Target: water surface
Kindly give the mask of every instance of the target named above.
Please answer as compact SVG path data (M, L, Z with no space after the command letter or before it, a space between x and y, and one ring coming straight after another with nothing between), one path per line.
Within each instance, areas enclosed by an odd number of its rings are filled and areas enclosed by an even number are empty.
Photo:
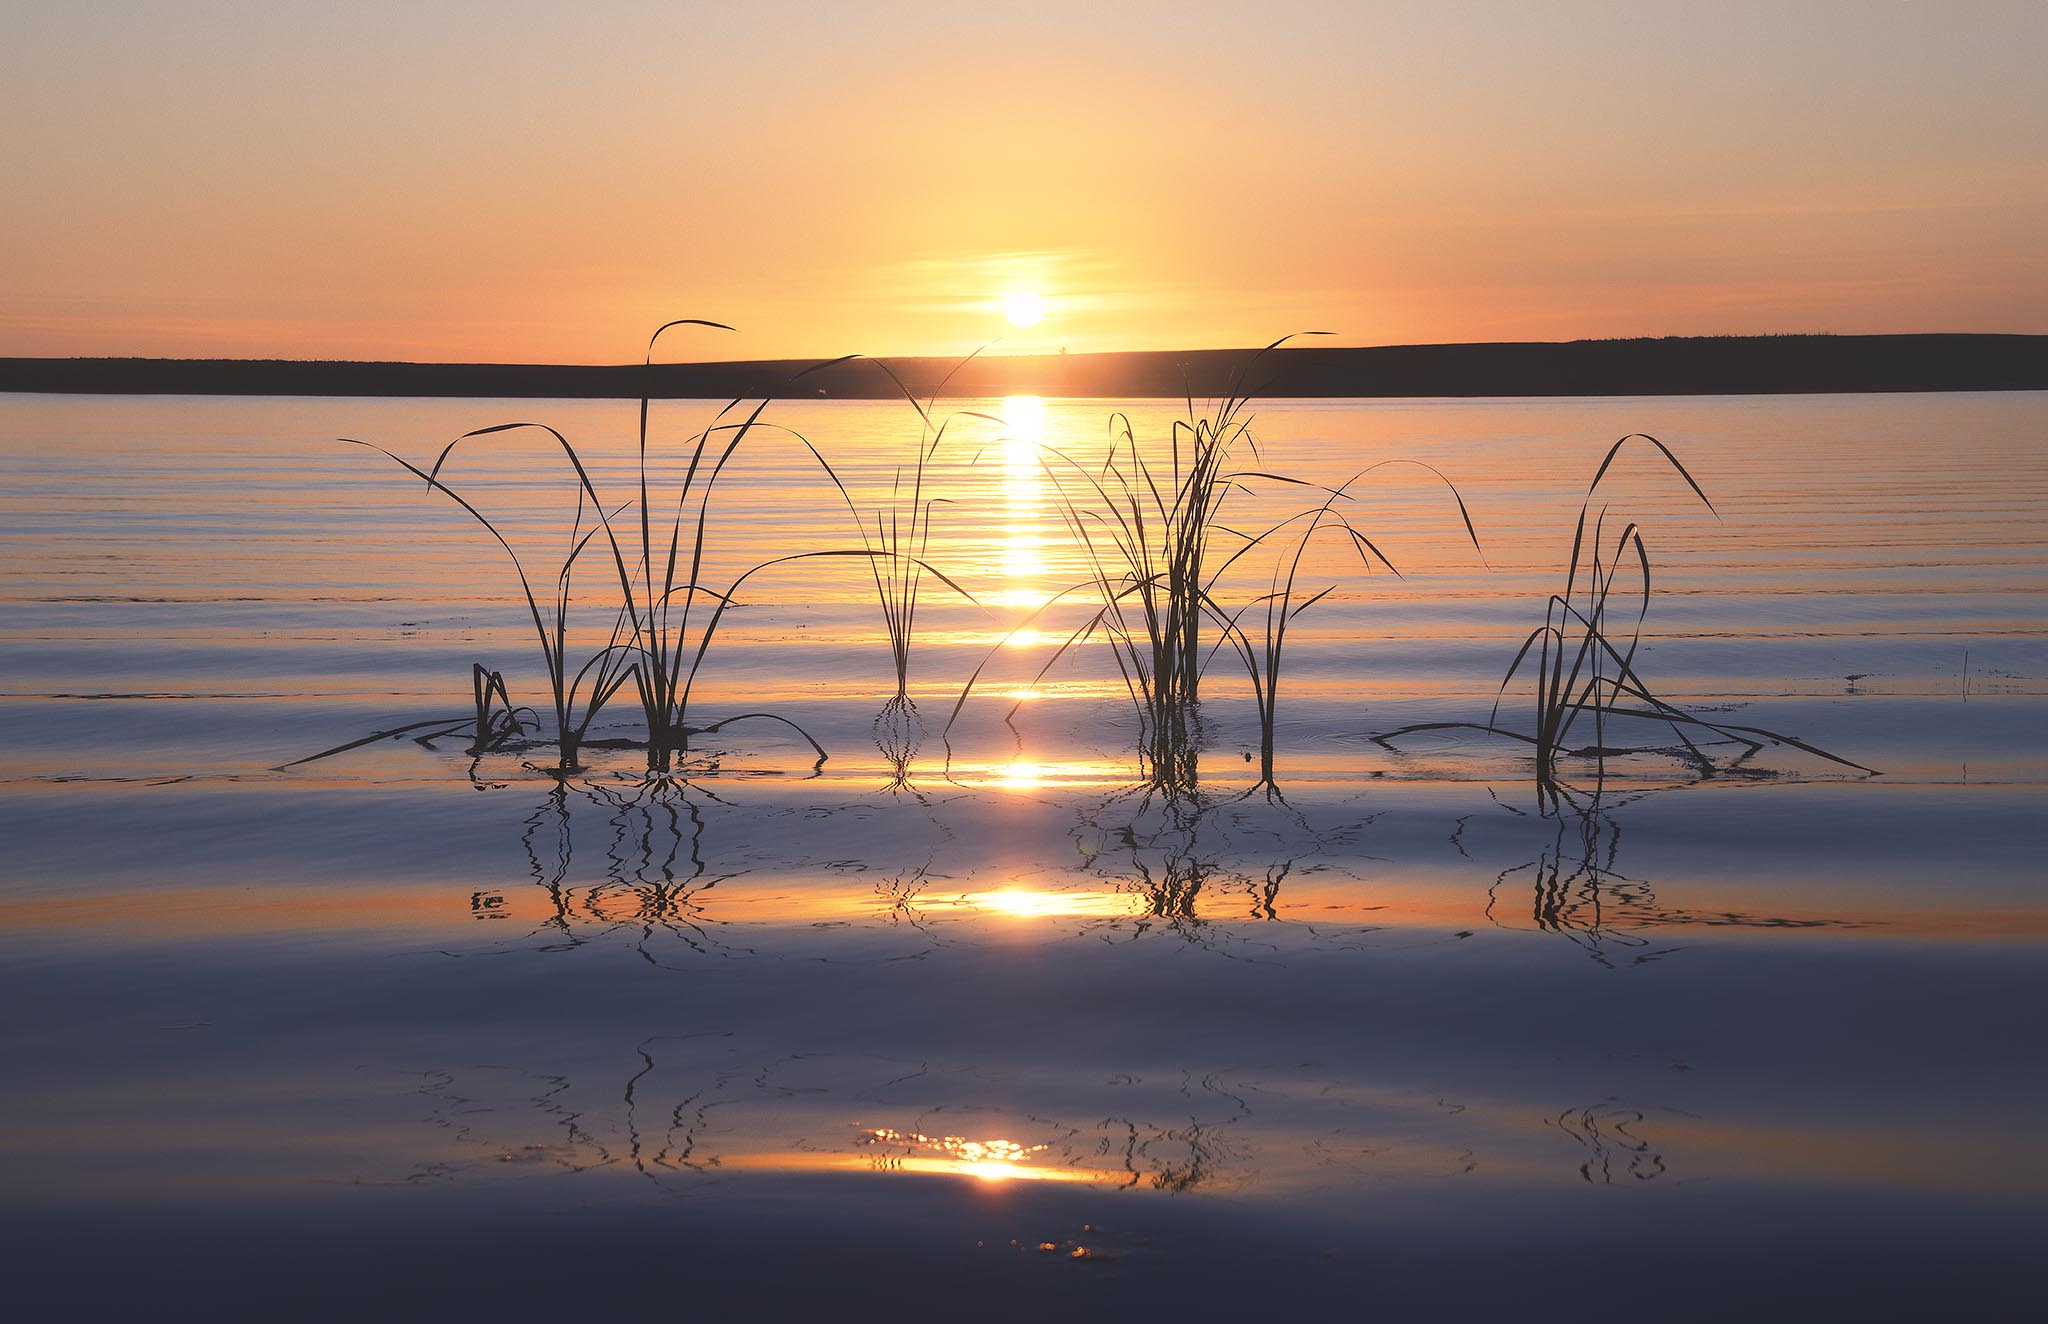
M814 557L751 577L713 640L695 701L706 718L768 709L811 732L829 761L771 722L727 727L664 778L635 749L598 750L567 779L540 746L469 758L461 740L384 742L281 771L278 765L379 729L465 712L472 662L503 670L516 701L547 709L538 651L504 552L448 502L345 435L424 461L469 427L534 418L575 439L605 495L633 496L633 406L606 402L0 399L5 864L7 1232L23 1292L92 1314L176 1290L288 1313L579 1310L604 1302L1010 1314L1337 1309L1584 1313L1588 1294L1666 1316L1826 1308L1879 1316L2010 1303L2042 1231L2040 1004L2048 397L2009 395L1261 403L1254 468L1334 486L1382 458L1425 460L1462 490L1482 542L1475 554L1441 483L1413 465L1368 474L1343 509L1401 571L1368 573L1336 539L1310 547L1301 583L1333 588L1288 635L1274 796L1254 787L1258 733L1242 672L1221 654L1205 694L1201 796L1170 801L1138 787L1135 713L1107 650L1091 642L1045 665L1086 614L1086 564L1058 510L1066 456L1096 464L1114 410L1159 440L1176 409L1156 402L966 401L933 459L931 560L975 600L927 582L910 659L915 721L877 721L896 681L864 562ZM1771 746L1708 777L1662 753L1610 760L1599 814L1540 814L1522 746L1466 729L1374 742L1404 724L1483 719L1568 559L1578 503L1608 443L1641 429L1671 444L1715 503L1711 513L1644 449L1601 484L1617 520L1641 519L1656 578L1639 661L1668 700L1801 737L1883 775ZM761 432L743 444L713 497L706 583L790 553L860 545L839 493L793 435ZM509 434L450 463L548 586L577 511L546 437ZM807 401L765 415L818 445L864 509L884 508L919 431L908 407ZM599 647L611 626L605 561L586 557L572 578L572 652ZM709 409L655 406L657 491ZM1254 532L1299 503L1300 490L1255 479L1230 518ZM1218 588L1239 606L1269 590L1275 537ZM594 733L636 733L625 702Z

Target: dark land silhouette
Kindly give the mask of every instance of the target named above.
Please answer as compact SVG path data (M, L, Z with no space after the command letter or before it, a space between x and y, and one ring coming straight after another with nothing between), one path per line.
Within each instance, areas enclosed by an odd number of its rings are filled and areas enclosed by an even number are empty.
M1218 397L1243 389L1271 397L1548 396L1870 392L2048 389L2048 335L1914 334L1855 336L1678 337L1581 341L1278 349L1247 368L1247 349L980 357L963 365L949 358L892 358L885 361L907 387L923 396L944 387L951 397ZM130 358L0 358L0 390L15 392L333 396L593 398L733 398L787 396L883 399L899 394L889 377L860 359L819 368L808 359L611 366Z

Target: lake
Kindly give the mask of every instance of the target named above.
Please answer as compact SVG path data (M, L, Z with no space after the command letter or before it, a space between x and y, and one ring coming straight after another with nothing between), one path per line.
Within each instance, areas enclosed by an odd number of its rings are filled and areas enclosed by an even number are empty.
M579 768L563 774L534 623L504 547L446 497L352 437L424 465L469 428L523 420L559 428L579 448L627 557L640 545L632 401L0 397L5 1152L0 1214L14 1295L33 1315L127 1312L175 1298L296 1318L677 1308L1035 1319L1045 1313L1989 1317L2031 1298L2048 1194L2041 1100L2044 788L2048 784L2048 394L1255 402L1223 524L1249 539L1325 498L1372 550L1325 524L1306 545L1276 695L1270 785L1250 674L1225 631L1209 624L1195 782L1161 789L1138 756L1142 730L1087 584L1114 522L1065 512L1089 504L1115 417L1165 464L1178 405L1158 401L958 400L914 493L921 420L908 405L803 400L769 407L712 488L698 582L725 595L690 708L698 728L665 774L629 743L644 732L630 684L598 713ZM1645 443L1631 443L1600 483L1611 544L1637 520L1652 577L1634 670L1663 699L1723 728L1768 729L1811 748L1621 719L1571 742L1648 751L1571 759L1570 803L1545 805L1521 742L1534 723L1529 670L1503 679L1571 563L1576 516L1614 441L1638 430L1670 446L1713 508ZM489 516L528 570L551 629L560 562L597 528L575 563L562 620L570 669L598 653L618 622L617 570L601 530L552 438L533 429L467 441L445 477ZM1248 545L1219 533L1215 619L1233 619L1257 663L1303 520ZM924 575L909 633L907 698L895 670L869 558L844 554L929 512ZM655 402L649 465L656 546L665 548L691 437L718 412L698 402ZM526 731L473 756L476 663L501 675ZM1621 562L1609 631L1635 631L1640 564Z

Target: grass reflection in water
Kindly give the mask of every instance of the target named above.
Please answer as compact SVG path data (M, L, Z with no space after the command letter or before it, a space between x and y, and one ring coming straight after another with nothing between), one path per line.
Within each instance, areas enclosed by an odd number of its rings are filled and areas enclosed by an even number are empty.
M636 1046L625 1085L591 1088L558 1073L485 1066L429 1072L418 1091L433 1103L429 1121L449 1137L445 1153L411 1174L410 1180L448 1180L521 1168L566 1170L629 1168L676 1196L752 1174L780 1173L1069 1183L1179 1195L1318 1188L1368 1175L1429 1181L1470 1172L1475 1143L1535 1143L1561 1164L1570 1155L1544 1138L1545 1119L1503 1116L1297 1068L1076 1075L1059 1071L1022 1074L991 1064L944 1063L851 1053L756 1055L759 1050L730 1033L652 1037Z

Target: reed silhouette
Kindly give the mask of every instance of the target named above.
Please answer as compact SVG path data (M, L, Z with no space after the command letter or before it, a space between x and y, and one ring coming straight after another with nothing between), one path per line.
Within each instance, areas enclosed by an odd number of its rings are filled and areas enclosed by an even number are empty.
M814 558L859 558L869 568L889 645L896 686L876 719L876 738L901 790L923 729L910 694L910 656L928 578L975 604L975 596L927 559L936 506L931 469L955 417L1003 420L970 411L941 418L933 412L948 377L922 400L885 364L875 361L919 419L913 454L893 471L887 497L864 507L819 446L797 431L762 420L772 398L731 402L683 444L680 479L664 494L650 476L650 396L639 399L636 492L614 505L601 496L577 447L545 423L503 423L462 434L425 468L371 445L480 523L512 561L549 684L559 773L575 772L586 747L645 748L649 769L665 772L700 739L738 723L769 722L788 728L824 763L827 750L788 717L763 709L702 720L693 705L696 682L718 630L743 586L757 574ZM1359 483L1393 465L1419 466L1447 489L1475 552L1485 556L1465 498L1443 472L1410 460L1379 461L1334 487L1239 463L1240 449L1257 462L1250 377L1288 336L1243 359L1224 394L1198 415L1192 394L1161 445L1142 445L1127 414L1111 415L1109 445L1098 464L1043 444L1035 450L1088 575L1029 614L1004 643L1076 592L1091 596L1093 609L1043 660L1032 687L1083 642L1105 641L1138 716L1137 758L1146 787L1171 799L1200 795L1204 677L1218 652L1233 655L1246 673L1259 730L1256 790L1280 799L1276 749L1287 638L1299 618L1342 585L1304 582L1310 544L1333 537L1369 572L1402 573L1356 519ZM1768 745L1786 746L1863 773L1875 771L1782 732L1705 717L1658 696L1637 662L1652 591L1651 563L1640 523L1630 520L1610 539L1608 507L1594 502L1615 461L1632 442L1653 448L1708 510L1714 506L1678 457L1656 437L1630 433L1608 448L1580 505L1563 585L1507 666L1486 721L1417 722L1373 737L1389 751L1411 732L1468 727L1530 745L1538 800L1545 812L1565 812L1577 788L1569 764L1589 763L1597 800L1610 756L1670 751L1704 777L1734 771ZM852 515L860 546L783 552L726 578L710 570L713 494L741 445L758 432L795 439ZM447 477L451 458L486 439L520 431L544 433L568 465L575 504L567 542L545 598L506 534ZM296 766L382 740L409 737L425 746L467 728L472 756L521 747L541 724L512 699L502 674L476 662L472 669L473 714L401 723L281 766ZM616 589L608 637L578 664L569 644L572 590L577 563L595 548L609 563ZM1232 497L1262 488L1309 493L1309 503L1251 532L1229 523ZM629 685L640 709L644 736L593 736L592 724ZM1663 725L1676 747L1614 743L1609 726L1644 721ZM1508 692L1523 677L1531 684L1531 731L1502 722ZM1274 558L1249 588L1224 577L1262 547ZM681 318L655 329L643 359L649 366L665 332L681 327L731 330L720 323ZM945 725L949 732L1001 643L966 678ZM1723 763L1709 749L1717 743L1741 752ZM851 355L804 371L836 371Z
M979 605L973 595L927 561L934 507L951 501L931 494L930 469L953 421L964 416L1002 425L1000 417L966 410L935 420L934 412L952 374L940 380L926 399L919 399L882 360L869 360L897 389L918 417L919 431L910 463L893 469L887 500L864 508L822 452L812 445L811 451L845 503L853 519L873 580L892 656L896 682L892 703L915 710L909 694L910 653L925 576L933 577L967 601ZM978 350L955 366L956 372L976 357Z
M1217 649L1228 647L1245 666L1261 731L1258 787L1277 795L1274 755L1280 677L1288 625L1336 586L1309 595L1296 591L1304 555L1317 533L1341 535L1369 572L1376 562L1399 575L1378 547L1342 510L1358 480L1385 464L1369 466L1335 489L1237 462L1238 449L1259 458L1249 406L1257 392L1250 379L1265 357L1296 337L1288 335L1251 355L1239 366L1223 396L1198 415L1190 394L1185 418L1173 420L1164 446L1141 445L1127 414L1111 415L1109 445L1100 464L1087 464L1058 448L1040 447L1039 459L1056 494L1055 506L1088 567L1089 579L1058 594L1016 628L1025 630L1069 593L1091 589L1097 607L1052 651L1031 683L1035 686L1075 647L1098 638L1106 641L1139 717L1138 753L1149 785L1169 796L1191 795L1199 787L1199 758L1205 735L1200 704L1204 675ZM1230 499L1260 483L1299 487L1323 499L1250 534L1225 522ZM1271 539L1281 550L1267 578L1267 589L1234 608L1221 601L1223 578L1239 561ZM1461 496L1442 474L1424 465L1448 486L1476 550L1479 541ZM964 686L947 723L950 729L987 664L986 659ZM1256 643L1242 624L1247 611L1262 610L1265 628ZM1290 551L1282 535L1299 528Z
M560 770L576 770L594 719L630 684L642 712L649 767L665 770L675 754L691 749L691 739L743 721L770 721L794 731L823 763L826 751L801 727L775 712L746 712L695 725L691 708L693 688L719 627L743 583L770 568L816 557L876 557L867 549L832 549L782 554L754 565L721 584L711 583L707 555L714 491L740 446L758 430L771 400L732 401L684 443L683 474L671 492L657 495L649 472L651 399L642 396L637 415L637 495L611 506L600 496L583 456L565 435L544 423L505 423L472 430L449 443L425 469L378 445L344 438L384 455L454 503L485 529L510 558L538 642L552 697ZM539 431L551 439L571 470L575 505L568 547L552 574L553 591L544 606L524 561L499 526L445 477L450 461L466 444L521 431ZM571 658L568 638L573 576L578 562L595 542L607 553L619 593L610 637L578 666ZM676 319L655 329L644 358L649 365L663 334L677 327L732 328L700 319ZM364 739L311 757L319 758L370 742ZM621 539L617 522L631 511L626 539ZM805 447L823 463L816 448L799 436Z
M1340 535L1345 547L1357 554L1362 570L1372 573L1375 562L1399 579L1402 573L1378 546L1338 511L1337 502L1353 500L1351 489L1366 477L1391 465L1414 465L1435 476L1451 494L1474 550L1484 556L1471 516L1456 486L1436 468L1417 461L1396 459L1371 464L1328 492L1324 502L1279 521L1260 540L1300 524L1291 552L1284 545L1271 570L1269 588L1230 616L1221 629L1222 641L1238 650L1251 684L1260 726L1259 777L1256 786L1272 798L1280 796L1275 763L1278 698L1286 636L1292 621L1338 588L1335 583L1304 597L1297 588L1310 542L1320 533ZM1241 623L1246 615L1256 610L1263 615L1263 627L1257 641Z
M1092 588L1099 605L1049 656L1032 683L1037 684L1076 645L1099 636L1107 641L1140 718L1139 752L1151 782L1171 795L1194 789L1198 774L1203 615L1221 616L1210 596L1217 577L1256 540L1226 529L1218 518L1232 492L1256 475L1233 468L1232 454L1239 445L1257 454L1245 408L1251 398L1243 383L1258 354L1233 377L1228 393L1199 416L1189 398L1186 418L1173 420L1165 447L1155 454L1139 444L1128 415L1112 414L1110 444L1100 466L1087 465L1057 447L1041 446L1037 457L1056 493L1056 508L1088 564L1089 580L1059 594L1017 628L1026 629L1068 592ZM1221 534L1245 544L1222 558L1212 555L1211 542ZM979 667L961 692L947 726L956 718L980 675Z
M608 507L577 447L559 431L543 423L503 423L473 430L455 439L425 469L373 443L343 438L384 455L454 503L484 528L510 558L538 643L552 699L560 771L576 771L584 747L645 747L651 769L664 770L699 737L741 722L773 722L787 728L810 747L822 767L827 751L800 726L774 711L744 712L701 723L692 716L693 690L716 633L745 582L770 569L816 558L862 558L872 569L895 664L898 698L908 704L909 652L923 579L930 575L973 603L973 596L924 558L935 499L926 497L926 469L951 420L932 423L932 406L904 390L922 424L906 493L899 469L886 507L864 512L821 450L800 432L762 421L772 396L750 403L734 399L684 443L683 474L670 493L657 494L649 470L651 397L638 400L636 496ZM862 546L792 552L768 558L717 584L709 560L713 493L741 445L756 433L784 436L800 444L845 500ZM538 431L551 438L573 474L574 512L568 548L553 571L553 593L543 602L523 559L497 523L443 475L463 444L521 431ZM572 581L577 564L595 542L608 554L618 590L616 613L607 641L576 666L569 645ZM527 733L499 675L477 664L476 751L498 749ZM592 723L628 684L640 703L645 739L591 737ZM282 766L311 762L387 738L450 725L438 719L383 730ZM644 360L648 366L664 333L679 327L733 329L704 319L674 319L650 336ZM857 357L849 356L798 371L790 382Z
M502 674L477 663L472 666L473 714L465 716L428 719L374 732L369 735L278 766L274 771L308 763L381 741L409 737L424 748L436 748L434 743L467 729L473 737L466 751L474 761L482 755L514 747L539 726L538 716L531 708L513 705Z
M1608 507L1593 508L1593 498L1623 448L1635 440L1653 447L1708 510L1718 515L1702 488L1665 443L1645 434L1630 434L1613 443L1596 471L1577 517L1564 588L1547 600L1544 623L1528 633L1507 669L1486 722L1419 722L1374 737L1390 751L1400 736L1425 730L1475 729L1532 745L1539 805L1549 813L1569 808L1574 787L1562 769L1567 757L1590 760L1597 800L1609 756L1658 751L1661 746L1612 746L1606 730L1615 719L1644 719L1666 727L1698 774L1711 777L1720 765L1701 747L1715 738L1740 746L1745 760L1770 744L1788 746L1867 774L1875 771L1792 736L1766 729L1707 719L1655 695L1641 674L1636 661L1652 591L1651 563L1638 521L1629 520L1611 543L1606 541ZM1501 703L1525 664L1532 663L1533 730L1527 733L1501 725ZM1592 744L1575 748L1568 742L1583 721L1592 728ZM1632 567L1633 591L1621 587Z

